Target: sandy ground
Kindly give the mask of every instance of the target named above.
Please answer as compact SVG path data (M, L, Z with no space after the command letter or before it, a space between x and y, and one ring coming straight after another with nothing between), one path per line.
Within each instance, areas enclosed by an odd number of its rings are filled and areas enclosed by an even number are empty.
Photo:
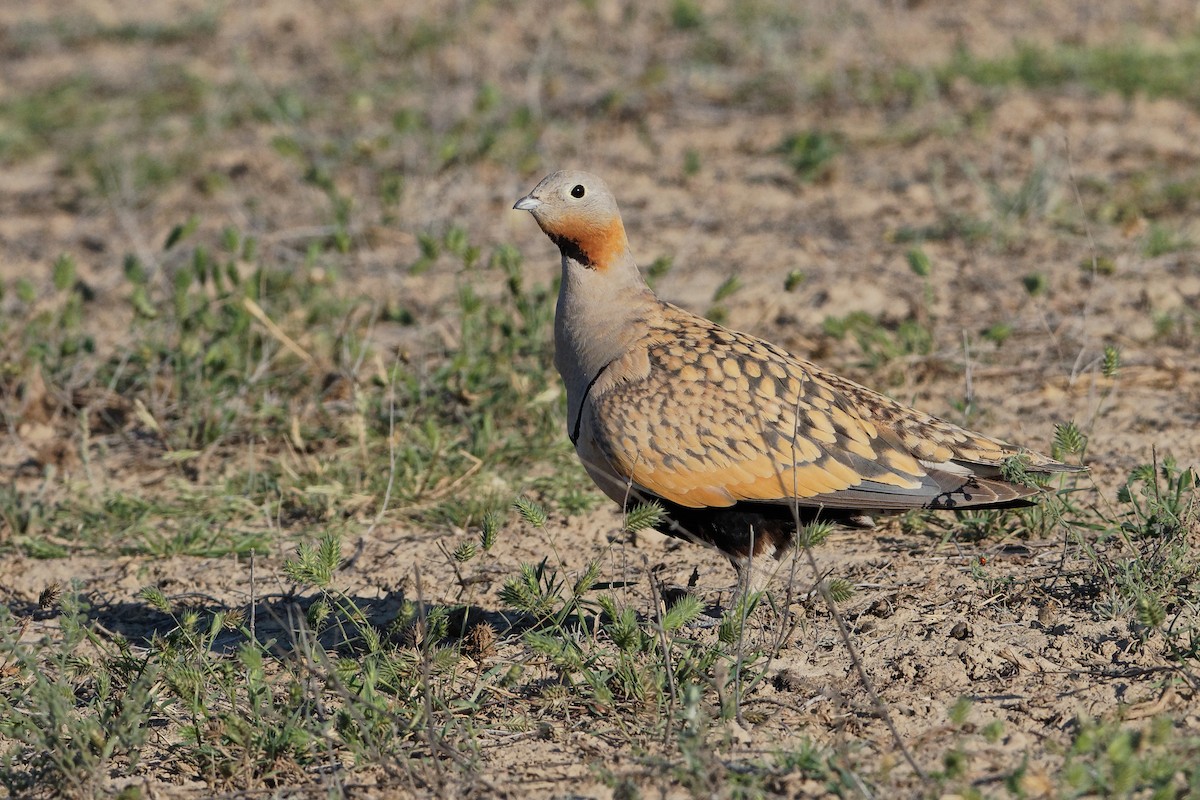
M549 282L558 268L555 249L512 203L550 169L578 165L600 173L617 193L635 254L643 265L668 256L674 268L656 284L662 297L704 314L721 282L736 275L744 287L725 301L729 322L952 421L969 394L972 427L1047 451L1055 423L1074 419L1088 436L1085 504L1108 508L1131 468L1165 452L1194 465L1200 452L1199 255L1194 245L1148 257L1145 241L1155 223L1200 240L1198 193L1153 218L1094 211L1127 201L1135 187L1200 179L1196 143L1200 112L1187 102L1062 89L986 89L958 79L945 94L916 105L856 103L837 83L863 70L943 64L965 42L979 56L1007 54L1015 42L1093 44L1130 39L1165 48L1174 29L1195 24L1194 5L1169 3L1094 9L1091 4L988 4L984 3L804 3L805 26L712 27L717 42L753 53L737 63L689 61L694 41L633 4L600 0L591 4L440 3L464 29L447 43L409 57L387 51L368 78L396 81L393 93L370 96L353 119L297 125L279 121L203 135L193 171L233 176L211 193L182 178L149 193L122 184L98 193L90 176L53 149L5 167L0 187L0 280L32 275L46 296L50 262L70 252L97 297L87 322L102 356L129 338L123 254L154 252L172 225L196 213L204 237L231 223L254 229L281 260L298 257L290 236L328 221L324 198L270 142L281 130L313 141L379 134L398 109L418 109L441 132L467 112L482 80L535 108L541 126L532 159L519 166L488 159L436 169L403 143L334 176L343 192L360 195L355 259L342 276L349 292L401 298L418 315L419 333L382 323L372 334L384 349L423 335L452 338L456 269L444 260L418 276L398 267L418 258L417 234L460 223L481 246L511 241L524 254L530 281ZM1171 680L1161 641L1106 615L1082 549L1059 530L1042 539L959 541L887 523L874 532L840 532L818 551L819 562L858 587L844 612L867 671L903 737L928 770L955 744L967 750L980 785L1008 773L1028 754L1027 793L1047 787L1079 719L1121 713L1131 721L1169 712L1194 734L1200 727L1193 697ZM53 33L54 6L0 10L0 103L84 73L117 99L147 82L146 50L217 85L237 83L268 93L299 79L349 93L357 79L328 41L386 41L385 31L411 31L425 15L413 3L386 10L352 2L332 19L310 4L267 0L246 5L79 3L80 19L109 23L154 13L165 22L193 12L213 14L214 27L197 39L154 46ZM819 599L796 603L799 626L745 707L756 723L719 750L723 758L747 757L804 737L854 754L863 764L903 766ZM52 581L78 580L106 628L137 638L165 623L136 597L147 583L232 606L285 590L277 569L292 543L257 561L254 586L245 560L75 556L39 561L10 548L0 567L0 599L19 613L33 613L39 592ZM554 519L546 535L512 522L467 600L497 613L502 577L553 550L570 571L602 556L611 576L628 576L630 601L649 607L646 574L654 566L678 583L697 567L710 594L727 589L733 575L716 555L648 533L627 541L614 509L604 505L581 517ZM611 796L594 771L601 764L649 788L664 784L595 720L483 743L485 778L531 797ZM416 529L386 521L348 546L357 554L340 579L383 616L414 589L412 564L420 564L428 600L455 604L465 597L437 543L464 532ZM858 310L890 324L924 318L933 334L933 353L867 369L856 344L824 334L821 322ZM69 433L69 419L16 418L12 401L0 468L33 492L42 480L20 466ZM841 149L824 180L800 182L777 150L785 136L814 128L835 133ZM154 482L146 491L171 491L171 480L138 465L119 430L100 437L92 487ZM933 264L928 286L909 271L903 231L937 227L956 215L986 221L992 235L929 238L921 244ZM388 223L371 192L382 164L405 175L405 192ZM1010 214L995 192L1012 193L1036 171L1042 171L1040 211ZM1099 373L1105 345L1120 347L1123 367L1114 380ZM963 695L975 701L965 728L950 724L947 710ZM169 121L142 146L168 148L180 135ZM1045 275L1047 291L1031 298L1021 280L1032 272ZM101 128L91 134L130 160L135 152ZM998 322L1014 331L1000 347L981 335ZM808 89L817 74L833 76L831 96ZM37 613L31 636L55 624L53 615ZM782 291L788 273L805 274L795 292ZM717 3L698 4L715 19L728 20ZM80 488L60 475L47 492ZM1182 322L1170 333L1155 320L1175 316ZM999 737L982 735L992 721L1003 722Z

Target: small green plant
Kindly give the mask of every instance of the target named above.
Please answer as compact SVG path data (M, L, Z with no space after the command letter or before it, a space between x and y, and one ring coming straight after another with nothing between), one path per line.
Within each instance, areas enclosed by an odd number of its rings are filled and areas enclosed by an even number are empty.
M1169 638L1178 658L1194 657L1197 643L1193 631L1185 625L1176 625L1175 620L1188 617L1200 602L1200 574L1196 566L1193 537L1200 520L1200 494L1196 490L1197 476L1194 468L1181 466L1168 456L1159 463L1145 464L1134 469L1117 494L1117 512L1110 522L1110 533L1119 543L1119 547L1102 550L1091 548L1089 554L1107 585L1107 613L1131 616L1147 630L1160 630Z
M1079 264L1080 270L1086 274L1091 274L1108 277L1116 274L1116 263L1110 256L1104 255L1099 255L1093 257L1082 259Z
M1051 452L1054 458L1061 460L1071 456L1080 456L1085 452L1087 444L1086 438L1075 422L1071 421L1066 423L1056 425Z
M982 336L992 342L999 347L1012 336L1013 332L1012 325L1006 322L997 322L990 326L982 332Z
M935 301L934 283L931 279L932 262L922 247L912 247L906 253L906 259L913 274L922 279L923 289L921 303L918 310L918 317L924 320L928 320Z
M1088 719L1081 720L1079 729L1068 753L1061 777L1063 789L1075 796L1130 796L1142 794L1155 797L1177 796L1195 787L1195 762L1186 763L1200 754L1200 741L1176 728L1169 716L1157 716L1147 723L1131 728L1114 722L1104 723ZM1186 788L1189 774L1191 778L1190 788Z
M1046 293L1049 284L1048 279L1043 273L1029 273L1022 278L1022 283L1027 293L1032 297L1037 297Z
M977 184L986 191L995 219L1001 224L1011 221L1027 222L1032 219L1039 219L1045 216L1051 208L1054 179L1045 154L1045 143L1040 139L1035 139L1031 146L1032 164L1028 171L1014 187L1001 180L985 180L971 167L966 170Z
M1113 379L1117 377L1120 367L1121 360L1120 355L1120 351L1117 347L1110 345L1105 345L1101 366L1102 375L1106 378Z
M1159 223L1153 223L1148 230L1143 247L1143 251L1147 258L1151 258L1191 248L1193 243L1185 236Z
M819 130L814 130L790 135L783 140L778 149L787 164L802 182L817 182L826 178L832 173L833 161L841 149L836 136Z
M72 590L60 596L58 606L65 619L58 638L47 638L36 645L21 641L22 626L0 605L0 657L5 665L5 674L0 681L0 737L4 742L0 757L0 783L15 796L27 796L36 790L50 788L63 794L90 795L102 785L116 759L136 761L149 733L149 723L155 712L154 688L162 673L156 664L137 657L128 646L114 648L92 635L86 617L87 608ZM97 654L90 647L98 643L103 649Z
M662 506L656 502L640 503L627 512L625 522L625 529L629 532L634 533L658 526L665 518L665 512Z
M865 364L872 369L877 369L897 359L912 356L929 355L933 346L933 338L930 329L914 319L904 320L893 328L888 327L867 313L859 311L851 313L843 317L826 317L822 326L826 334L838 339L850 336L854 338L865 358Z
M920 248L912 248L906 252L906 258L911 269L914 274L925 279L931 275L931 263L927 254Z
M646 269L644 273L647 283L653 287L658 280L670 273L674 265L672 257L666 256L660 256L653 261Z
M670 13L672 23L675 28L682 30L696 29L702 27L705 21L702 10L694 0L672 0Z
M715 290L713 296L713 304L706 313L706 317L719 324L724 323L728 316L728 308L722 303L740 290L743 285L738 275L730 275Z

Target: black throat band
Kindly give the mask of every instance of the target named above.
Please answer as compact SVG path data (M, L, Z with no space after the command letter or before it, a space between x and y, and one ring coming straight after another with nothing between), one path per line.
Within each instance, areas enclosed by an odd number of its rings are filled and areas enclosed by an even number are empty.
M574 446L579 438L583 409L591 390L595 384L613 362L614 361L610 361L603 366L591 380L585 389L584 394L581 399L579 409L569 438Z
M575 241L565 237L553 234L548 234L549 238L558 246L562 255L581 264L587 268L594 269L595 265L591 260L586 252Z

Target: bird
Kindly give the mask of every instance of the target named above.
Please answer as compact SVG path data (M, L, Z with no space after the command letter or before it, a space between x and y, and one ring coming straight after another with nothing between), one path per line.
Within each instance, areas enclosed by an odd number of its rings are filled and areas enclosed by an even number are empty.
M732 563L742 589L760 592L787 556L795 551L799 527L818 520L868 526L873 515L916 509L989 509L1030 505L1038 488L1005 478L1014 463L1033 477L1085 469L956 425L900 403L752 335L732 330L658 298L636 266L616 198L601 178L583 171L563 170L550 173L512 207L529 213L561 253L561 280L554 325L555 365L566 388L567 432L588 475L604 493L627 511L637 503L654 502L663 510L656 528L664 534L717 549Z

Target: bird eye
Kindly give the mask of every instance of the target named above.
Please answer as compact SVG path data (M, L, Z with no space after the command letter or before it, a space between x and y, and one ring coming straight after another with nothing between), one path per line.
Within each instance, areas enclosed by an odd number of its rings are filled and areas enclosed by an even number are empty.
M580 184L573 186L571 193L572 197L577 198L582 198L585 194L585 187Z

